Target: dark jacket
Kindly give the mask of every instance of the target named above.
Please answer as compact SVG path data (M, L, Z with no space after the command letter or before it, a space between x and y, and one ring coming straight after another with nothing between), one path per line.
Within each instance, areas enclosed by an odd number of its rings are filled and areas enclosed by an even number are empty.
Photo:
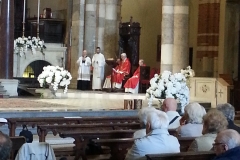
M240 160L240 146L238 147L236 147L227 151L224 153L215 157L213 160Z
M231 129L236 130L240 135L240 127L236 126L232 120L228 120L228 129Z

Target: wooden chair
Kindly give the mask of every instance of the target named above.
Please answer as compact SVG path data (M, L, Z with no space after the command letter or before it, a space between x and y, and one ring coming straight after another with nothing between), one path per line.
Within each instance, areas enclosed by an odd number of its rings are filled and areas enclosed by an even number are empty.
M180 153L166 154L152 154L146 155L147 159L148 160L212 160L215 156L215 154L216 153L208 151L210 152L184 152Z
M145 85L146 88L148 88L150 81L151 75L149 74L151 74L150 70L150 66L141 66L140 68L140 72L139 87L139 93L143 93L143 86Z

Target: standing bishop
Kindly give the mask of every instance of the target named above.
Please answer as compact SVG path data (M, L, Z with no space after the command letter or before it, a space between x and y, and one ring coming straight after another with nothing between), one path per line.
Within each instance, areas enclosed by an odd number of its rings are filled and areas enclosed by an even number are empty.
M77 81L78 79L77 88L79 90L89 90L90 88L90 71L91 61L90 57L87 56L87 51L85 50L83 50L82 56L77 60L77 64L79 65L78 73L78 77Z
M92 89L95 90L101 90L102 88L102 83L104 76L105 57L104 56L101 52L100 54L100 47L98 47L96 48L96 52L93 56L92 61L93 72Z

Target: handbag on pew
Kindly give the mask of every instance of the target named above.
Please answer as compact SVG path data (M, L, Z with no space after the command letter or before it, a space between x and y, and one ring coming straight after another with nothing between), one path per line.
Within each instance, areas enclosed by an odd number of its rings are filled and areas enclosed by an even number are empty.
M22 136L26 138L26 142L28 143L32 143L33 139L33 136L32 132L28 130L26 125L23 125L23 128L19 135L20 136Z

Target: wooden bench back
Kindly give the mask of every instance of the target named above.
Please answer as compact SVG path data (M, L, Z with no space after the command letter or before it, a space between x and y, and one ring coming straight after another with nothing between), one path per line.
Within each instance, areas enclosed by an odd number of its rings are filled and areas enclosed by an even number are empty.
M20 136L18 137L10 137L10 139L12 142L12 149L10 157L10 160L14 160L16 155L18 151L25 142L26 144L26 140L25 137Z
M7 118L8 122L9 132L9 136L15 136L15 128L23 125L30 126L33 128L37 126L38 125L58 124L84 124L103 123L126 123L139 122L138 117L93 117L75 118L70 118L58 117L54 118L45 117L41 117L37 118Z
M215 153L213 152L181 152L183 153L167 154L152 154L146 155L147 159L148 160L211 160L215 157Z

